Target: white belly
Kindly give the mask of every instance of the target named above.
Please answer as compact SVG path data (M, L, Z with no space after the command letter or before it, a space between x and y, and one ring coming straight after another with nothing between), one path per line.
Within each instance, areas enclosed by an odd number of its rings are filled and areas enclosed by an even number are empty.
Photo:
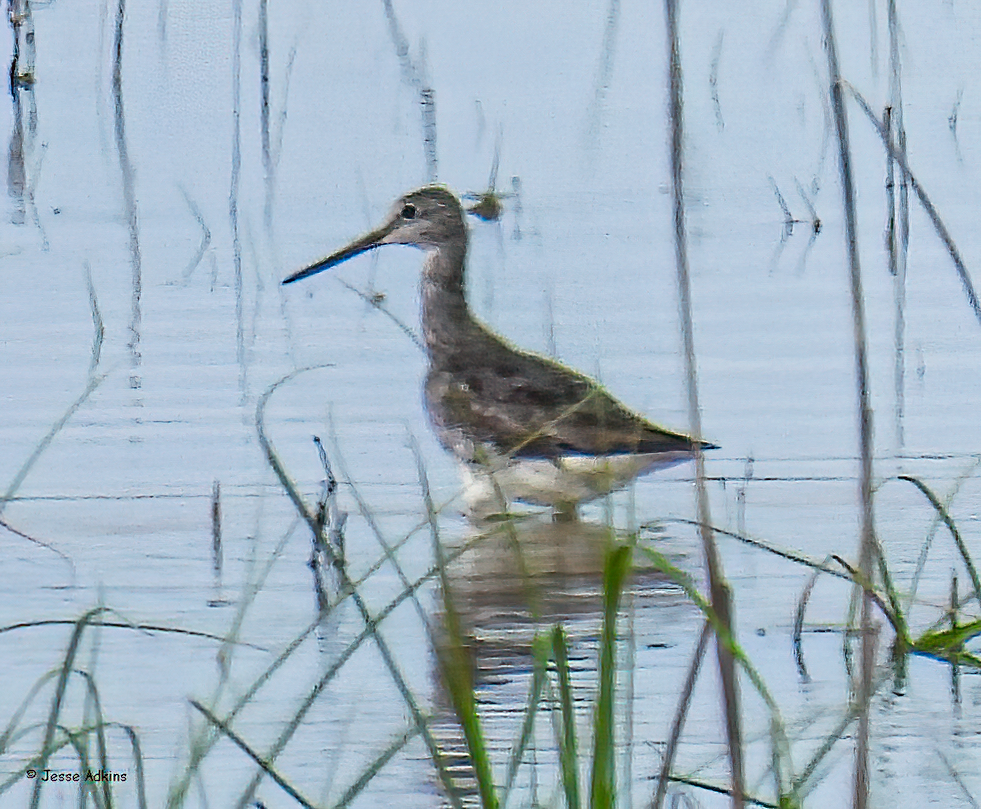
M567 508L595 499L622 488L638 476L691 459L691 454L685 452L634 455L626 454L603 456L567 456L555 460L539 459L521 459L498 464L461 463L465 487L464 496L472 516L483 517L506 511L510 502L519 501L538 505Z

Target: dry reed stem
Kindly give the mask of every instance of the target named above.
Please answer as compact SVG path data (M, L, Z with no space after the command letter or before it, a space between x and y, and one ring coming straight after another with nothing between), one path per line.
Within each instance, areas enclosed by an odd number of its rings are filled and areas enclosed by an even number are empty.
M687 715L707 643L711 633L711 624L707 619L704 624L692 659L673 722L651 809L661 809L665 799L677 748Z
M872 631L872 600L868 588L871 584L876 550L872 501L872 412L869 397L869 382L864 304L857 238L853 182L848 130L830 0L821 0L822 18L829 73L831 105L839 149L839 171L842 189L852 309L856 384L860 445L860 480L859 495L862 515L859 560L859 570L867 583L861 607L860 623L862 636L860 678L858 697L860 711L857 735L853 803L855 809L864 809L868 802L869 784L869 724L868 705L871 697L875 650L875 637Z
M730 592L725 579L711 527L711 518L705 482L704 456L700 448L701 424L695 363L690 280L687 253L683 180L683 121L682 76L678 34L676 0L665 0L667 22L670 90L669 115L671 134L671 156L675 245L681 327L683 340L688 394L689 425L695 448L697 510L713 608L728 633L733 636ZM733 809L742 809L744 791L742 749L737 680L733 653L717 639L716 647L722 686L732 784L731 795Z

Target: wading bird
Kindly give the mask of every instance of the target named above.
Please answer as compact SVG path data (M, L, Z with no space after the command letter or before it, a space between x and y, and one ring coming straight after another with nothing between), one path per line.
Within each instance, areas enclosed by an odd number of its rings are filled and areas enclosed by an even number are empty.
M425 385L425 405L440 443L461 462L470 514L478 518L506 512L512 500L553 507L557 516L575 517L576 506L623 487L637 476L692 458L696 450L716 447L658 426L621 404L595 381L552 360L514 347L483 325L472 315L465 295L465 270L468 236L464 210L458 198L443 186L426 186L398 199L382 223L335 253L283 280L286 285L333 267L364 252L388 244L412 245L426 251L421 280L422 330L430 367Z

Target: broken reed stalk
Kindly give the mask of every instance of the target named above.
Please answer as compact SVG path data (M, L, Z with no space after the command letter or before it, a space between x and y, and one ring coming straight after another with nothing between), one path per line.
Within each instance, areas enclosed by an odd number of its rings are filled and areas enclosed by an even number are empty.
M825 45L828 62L832 113L839 147L839 170L842 189L852 308L857 401L860 439L860 481L859 492L862 515L859 560L859 569L868 589L872 582L875 545L872 499L872 412L870 404L864 302L857 239L853 182L848 131L830 0L821 0ZM862 599L860 624L861 628L860 682L858 691L859 721L856 744L855 776L853 797L855 809L864 809L868 801L869 774L868 767L869 720L868 711L874 668L875 638L871 629L872 599L867 588Z
M720 559L711 528L711 518L705 482L704 456L700 448L701 426L694 348L690 279L687 255L683 182L683 116L682 77L678 33L677 0L665 0L668 42L669 74L669 117L671 132L671 161L676 262L681 326L684 346L690 429L695 446L697 512L711 595L712 607L730 636L735 636L732 624L730 592L723 573ZM744 802L743 768L738 693L734 656L728 647L717 639L716 647L722 687L732 785L731 800L734 809L742 809Z
M211 507L212 527L212 560L213 568L216 578L221 579L223 555L222 548L222 534L221 523L222 517L220 481L216 478L213 483Z

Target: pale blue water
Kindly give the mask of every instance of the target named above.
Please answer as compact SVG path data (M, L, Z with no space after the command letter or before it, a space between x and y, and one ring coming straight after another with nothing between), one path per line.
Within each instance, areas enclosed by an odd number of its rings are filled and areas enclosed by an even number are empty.
M123 70L126 140L135 178L142 270L138 367L132 355L132 266L111 98L114 8L56 3L35 7L37 131L24 153L39 228L26 201L26 224L11 223L21 202L9 195L1 226L4 290L0 308L0 494L13 481L40 441L87 387L93 340L86 264L106 329L96 374L105 376L38 458L1 517L12 527L52 546L71 561L0 527L5 562L0 604L3 625L73 619L102 603L117 621L228 635L244 595L286 540L242 622L220 713L316 618L307 533L269 469L255 436L255 404L265 388L294 369L320 365L276 391L267 410L267 430L300 489L314 502L323 476L311 435L322 435L340 479L351 576L360 577L383 553L347 484L353 481L390 543L420 526L425 512L408 435L415 436L438 504L457 494L456 469L430 434L419 394L425 358L399 328L336 280L385 293L384 306L417 329L419 252L392 247L285 290L280 278L346 243L427 176L418 93L403 77L382 5L269 5L271 184L261 157L258 6L243 9L238 281L231 225L233 16L230 6L173 1L127 8ZM553 3L517 7L429 2L395 7L412 58L435 91L439 179L460 193L484 190L501 131L499 191L521 182L500 223L471 222L470 291L475 310L514 342L597 376L625 403L676 429L686 425L668 190L665 47L661 7L622 4L605 62L606 10ZM775 4L727 13L690 4L682 13L690 257L704 434L722 447L707 462L714 521L813 556L857 556L857 461L851 326L835 155L822 101L825 66L816 9ZM981 424L976 416L981 333L943 248L914 204L907 290L904 448L898 446L893 377L893 286L883 249L885 161L876 137L850 104L880 481L901 471L921 477L943 498L968 475L950 509L969 547L977 546ZM978 19L964 3L901 8L909 158L973 272L977 266ZM86 635L77 664L94 671L105 717L140 734L150 805L163 805L202 723L189 698L209 703L222 681L214 639L107 627ZM780 704L799 771L848 704L840 632L805 634L806 683L796 668L790 633L807 570L722 538L741 642ZM883 687L873 709L873 805L967 802L965 788L978 799L977 677L964 672L956 701L946 665L916 658L902 697ZM336 801L375 757L408 728L408 713L376 648L367 643L339 670L277 761L285 777L319 806ZM477 638L478 688L500 781L528 689L528 620L508 554L486 548L453 568L463 619ZM632 763L622 800L645 806L702 619L677 589L647 576L634 589L632 703ZM563 619L573 640L586 739L599 616L596 548L545 525L525 541L547 574L546 621ZM263 754L363 624L348 602L286 662L233 727ZM404 678L448 748L458 743L420 612L438 615L439 594L429 585L381 625ZM0 634L0 722L5 726L34 683L62 661L71 626L24 627ZM876 38L864 5L837 11L843 74L881 110L889 89L884 8L876 7ZM913 486L892 480L878 491L876 524L901 588L908 584L933 513ZM714 653L706 657L676 769L719 785L726 781ZM384 767L354 805L439 807L439 786L423 742L417 736ZM694 516L690 467L646 478L612 502L617 525ZM185 805L235 806L255 768L227 739L210 753ZM937 532L911 620L921 630L940 618L955 567L962 593L970 586L946 533ZM745 681L748 784L769 799L767 713ZM838 743L808 806L845 805L851 792L851 741ZM810 599L808 624L842 626L849 589L823 576ZM667 521L661 547L701 582L701 551L691 527ZM809 248L809 222L786 239L771 176L797 219L809 218L794 179L808 190L824 226ZM419 530L398 553L408 580L423 575L434 559L428 530ZM385 564L361 590L375 613L403 590L393 566ZM211 491L220 480L224 563L219 587L212 567ZM0 758L0 775L18 772L42 738L36 726ZM127 740L118 726L109 733L112 769L136 779ZM541 721L539 797L552 794L551 729ZM451 504L439 520L449 545L472 534ZM45 721L54 689L48 682L19 727ZM82 680L72 680L64 719L82 725ZM41 805L75 805L74 789L52 784ZM2 795L1 805L27 805L30 784L22 779ZM529 803L532 766L524 766L512 806ZM257 792L270 808L290 802L268 779ZM685 786L701 806L723 805L723 798ZM54 766L72 771L78 760L64 749ZM718 54L717 109L709 79Z

